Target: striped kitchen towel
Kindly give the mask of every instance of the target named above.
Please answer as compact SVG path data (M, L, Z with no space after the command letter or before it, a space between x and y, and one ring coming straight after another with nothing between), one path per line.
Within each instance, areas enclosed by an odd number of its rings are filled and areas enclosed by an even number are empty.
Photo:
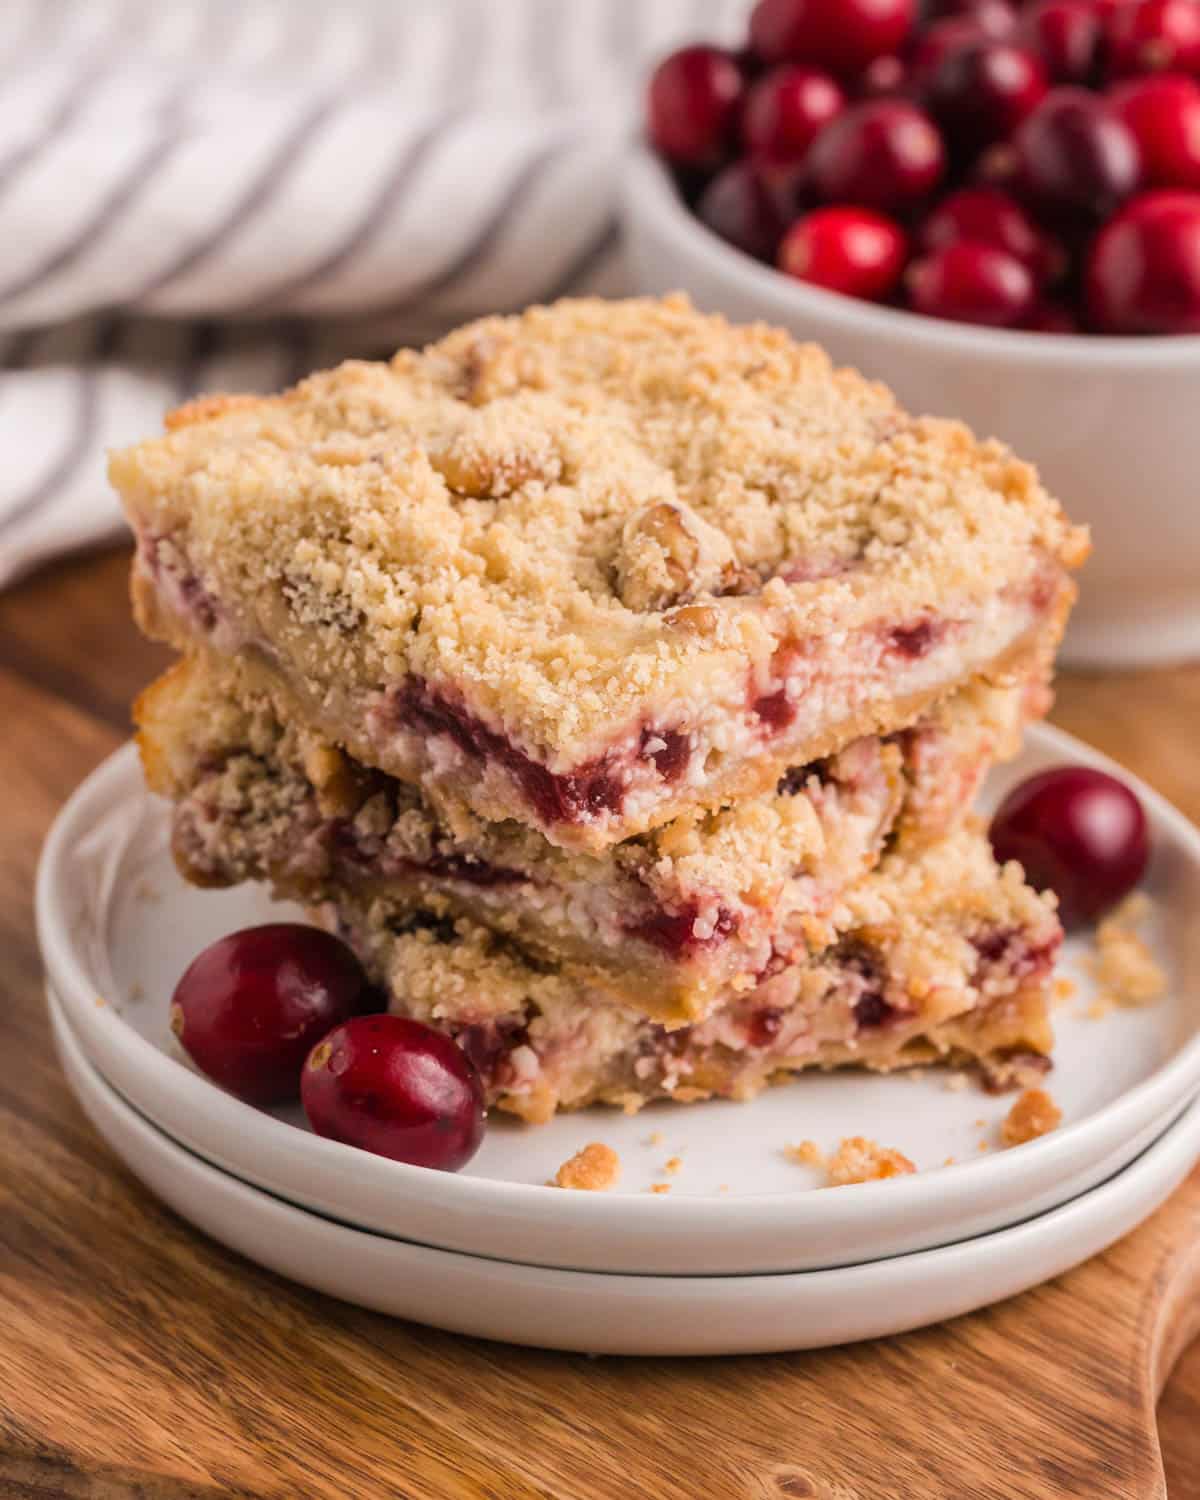
M617 177L638 117L642 79L655 57L686 38L737 36L749 0L146 0L4 0L0 7L0 441L0 587L55 553L118 535L122 523L104 480L104 452L157 429L164 409L204 389L266 390L290 383L312 367L428 339L461 319L578 291L625 292L614 209Z

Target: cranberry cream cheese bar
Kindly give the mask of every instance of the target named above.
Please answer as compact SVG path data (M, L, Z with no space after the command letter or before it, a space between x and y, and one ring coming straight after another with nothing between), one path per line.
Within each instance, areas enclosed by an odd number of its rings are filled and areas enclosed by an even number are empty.
M518 822L490 824L464 811L450 824L411 786L363 765L286 711L234 663L192 656L145 692L135 709L148 783L175 802L173 847L182 873L200 886L268 879L278 895L313 903L381 897L391 908L471 920L509 938L533 956L584 969L583 983L672 1025L702 1017L723 991L753 989L765 973L834 941L833 919L845 891L877 864L887 846L914 849L947 833L960 818L989 765L1016 750L1023 722L1047 697L1039 681L1004 688L972 683L896 736L865 736L820 761L787 770L772 790L715 812L682 814L664 827L628 840L601 856L561 850Z
M716 1096L744 1099L802 1069L856 1065L883 1071L936 1061L980 1066L985 1080L1005 1088L1045 1070L1052 1041L1046 994L1062 932L1052 904L1023 884L1018 866L996 867L985 835L966 826L914 857L892 853L846 896L838 941L798 962L775 964L752 989L727 991L701 1022L669 1029L553 964L533 964L507 939L472 923L409 910L398 914L383 900L341 902L323 913L328 925L351 943L398 1012L449 1030L479 1068L490 1102L532 1121L545 1121L556 1111L602 1101L632 1110L658 1097L688 1102Z
M953 423L908 417L886 392L774 329L734 326L668 301L568 301L470 325L421 353L403 351L387 364L348 363L274 398L215 397L172 414L166 435L115 455L110 470L138 537L133 593L144 628L182 648L236 658L251 684L360 764L414 787L450 826L511 820L562 849L596 853L700 811L774 793L783 778L868 740L887 759L879 739L907 729L949 694L981 676L1003 685L1045 673L1074 591L1068 575L1087 547L1025 464Z

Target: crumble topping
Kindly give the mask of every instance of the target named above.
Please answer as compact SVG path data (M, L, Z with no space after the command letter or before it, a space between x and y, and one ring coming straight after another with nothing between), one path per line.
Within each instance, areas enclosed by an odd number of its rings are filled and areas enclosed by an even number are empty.
M612 1148L603 1143L593 1142L583 1148L559 1167L554 1180L554 1185L561 1188L590 1191L604 1191L615 1185L620 1176L620 1158Z
M899 1151L882 1146L871 1138L851 1137L842 1140L838 1149L827 1164L831 1187L889 1179L897 1176L915 1173L916 1166Z
M1001 1127L1001 1140L1004 1147L1013 1147L1035 1139L1057 1128L1062 1119L1062 1111L1048 1093L1039 1088L1025 1089L1013 1104Z
M826 755L839 739L897 727L979 669L999 669L1013 651L1048 652L1073 593L1064 571L1082 561L1087 545L1024 463L954 423L905 416L887 392L773 328L734 326L671 300L571 301L470 325L422 352L403 351L387 364L347 363L274 398L209 400L175 414L165 436L114 455L109 469L140 538L135 590L144 625L174 640L253 656L299 693L328 731L398 776L431 781L490 818L519 817L573 847L602 847L695 803L715 803L787 768L786 755Z

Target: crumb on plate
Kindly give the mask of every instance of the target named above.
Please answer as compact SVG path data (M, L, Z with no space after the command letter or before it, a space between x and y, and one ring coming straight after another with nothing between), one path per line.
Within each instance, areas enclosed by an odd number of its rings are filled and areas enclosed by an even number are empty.
M946 1090L952 1092L961 1092L966 1090L969 1084L969 1079L963 1071L953 1071L946 1078L944 1084Z
M656 1130L651 1133L645 1140L643 1144L648 1147L654 1147L662 1144L664 1138L662 1131Z
M663 1170L669 1173L677 1173L682 1166L682 1159L677 1155L670 1158L664 1165Z
M554 1180L554 1185L561 1188L595 1191L607 1190L615 1184L620 1174L620 1158L612 1148L602 1143L593 1142L583 1148L559 1167Z
M826 1163L826 1155L813 1140L804 1140L797 1144L789 1144L784 1146L784 1154L790 1160L798 1164L816 1167L824 1167Z
M660 1194L670 1193L671 1185L667 1183L653 1183L650 1189L651 1193Z
M1006 1147L1019 1145L1049 1133L1061 1123L1062 1111L1049 1094L1042 1089L1031 1088L1025 1090L1016 1100L1001 1126L1001 1140Z
M834 1186L868 1182L915 1173L915 1165L899 1151L884 1147L869 1138L853 1137L843 1139L837 1151L828 1163L830 1184Z
M1168 982L1164 971L1154 958L1147 943L1136 928L1149 914L1152 905L1144 892L1134 892L1097 926L1094 941L1094 952L1085 962L1088 971L1097 984L1098 995L1086 1013L1089 1018L1099 1018L1116 1007L1135 1008L1159 999L1165 991Z

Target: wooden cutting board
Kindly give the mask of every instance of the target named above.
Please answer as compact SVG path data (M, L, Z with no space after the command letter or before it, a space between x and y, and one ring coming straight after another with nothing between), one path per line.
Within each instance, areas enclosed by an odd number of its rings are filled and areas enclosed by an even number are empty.
M1077 1271L1006 1304L912 1336L822 1353L696 1361L591 1359L504 1348L387 1320L288 1285L208 1242L156 1203L106 1151L69 1097L50 1049L32 931L29 880L44 829L73 785L125 736L127 701L162 659L128 627L120 557L69 566L0 600L0 1327L0 1497L190 1497L404 1497L408 1500L651 1497L655 1500L1076 1500L1157 1500L1165 1494L1155 1423L1155 1397L1176 1356L1200 1325L1200 1172L1142 1229ZM1127 761L1197 816L1200 788L1193 769L1200 721L1200 670L1065 681L1056 719ZM1173 1500L1200 1496L1200 1362L1189 1360L1172 1409Z

